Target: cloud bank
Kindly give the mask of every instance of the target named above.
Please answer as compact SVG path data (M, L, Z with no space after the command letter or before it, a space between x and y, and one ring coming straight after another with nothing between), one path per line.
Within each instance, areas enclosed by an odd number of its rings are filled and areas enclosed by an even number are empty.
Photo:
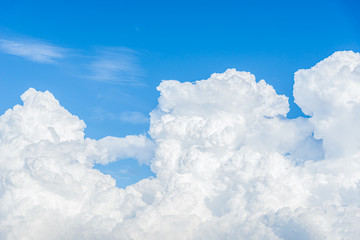
M209 79L193 82L163 81L158 88L160 92L159 104L151 113L149 133L151 140L143 136L128 136L124 138L107 137L98 141L84 137L85 123L64 109L50 92L39 92L31 88L22 95L23 104L7 111L0 118L0 239L356 239L360 237L359 176L360 168L359 127L358 122L360 111L360 54L351 52L337 52L310 69L298 71L295 75L294 95L296 102L310 118L287 119L286 115L289 110L288 97L278 95L273 88L262 80L257 82L252 74L231 69L221 74L213 74ZM114 179L92 168L95 163L106 163L130 156L136 158L142 163L149 164L156 177L143 180L124 189L116 188Z

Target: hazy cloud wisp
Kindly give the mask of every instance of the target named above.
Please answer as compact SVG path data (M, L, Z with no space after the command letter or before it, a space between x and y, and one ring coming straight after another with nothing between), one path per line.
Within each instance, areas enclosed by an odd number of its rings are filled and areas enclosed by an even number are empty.
M28 60L40 63L55 63L59 59L64 59L66 50L64 49L45 42L32 40L12 40L0 39L0 50L5 53L9 54L14 55L28 59Z
M112 48L108 47L97 51L98 53L94 59L88 66L91 73L88 77L94 80L103 82L119 84L141 84L140 80L143 74L140 66L138 62L137 52L131 49L122 47L114 47Z
M124 47L104 47L96 49L94 56L89 56L91 53L80 54L81 51L77 50L78 53L74 54L74 50L61 47L40 40L30 39L0 39L0 51L6 54L18 56L31 61L39 63L52 64L56 63L66 57L70 62L80 57L82 64L78 65L75 71L80 71L77 75L82 78L85 78L101 82L114 84L143 85L142 79L143 75L143 70L140 65L138 55L140 54L134 50Z

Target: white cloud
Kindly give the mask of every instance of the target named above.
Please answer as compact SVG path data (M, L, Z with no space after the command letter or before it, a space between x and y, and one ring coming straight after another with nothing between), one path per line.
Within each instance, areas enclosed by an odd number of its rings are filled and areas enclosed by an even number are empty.
M34 40L14 40L0 39L0 51L5 53L22 57L31 61L42 63L55 63L56 60L64 58L66 50L62 48L56 46L42 41Z
M339 52L321 62L314 68L296 73L294 90L296 102L313 118L286 119L288 101L285 96L277 95L274 89L263 81L256 82L254 76L249 73L229 70L222 74L214 74L208 79L193 83L164 80L158 88L161 94L158 107L151 113L150 134L152 141L144 136L129 136L122 138L107 137L101 140L84 139L83 130L85 126L81 120L67 112L49 92L42 93L31 89L22 96L24 106L17 105L0 117L0 238L5 239L255 239L358 239L360 235L358 230L360 209L358 202L360 195L359 179L360 161L360 151L357 147L358 141L357 105L360 79L358 74L360 62L357 54L350 52ZM134 157L143 162L149 163L157 178L145 179L124 189L117 188L113 179L92 168L94 163L107 163L123 157ZM333 148L342 149L337 155L332 153ZM335 135L339 131L345 130L346 134Z
M149 164L153 157L154 153L154 143L145 136L143 135L136 136L134 135L129 135L124 138L109 137L111 136L100 139L97 144L99 148L105 151L106 157L95 161L98 163L105 164L116 161L120 159L129 158L134 158L138 160L140 164Z
M352 52L336 52L331 56L320 62L310 69L297 71L295 74L294 94L296 103L302 108L305 113L312 116L310 120L312 124L316 127L315 136L320 139L324 139L324 144L328 158L329 157L350 156L357 153L360 148L360 127L357 127L360 117L360 54Z
M94 80L111 83L141 84L140 80L143 74L138 62L137 52L131 49L122 47L115 47L111 48L109 47L98 50L98 54L90 64L89 67L91 74L89 78Z

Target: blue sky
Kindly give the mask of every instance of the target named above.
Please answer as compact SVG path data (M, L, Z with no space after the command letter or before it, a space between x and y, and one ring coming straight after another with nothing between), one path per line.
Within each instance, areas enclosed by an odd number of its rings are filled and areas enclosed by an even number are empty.
M172 79L183 81L192 81L208 78L213 72L223 72L228 68L249 71L273 86L277 92L289 96L291 108L289 118L302 115L293 102L292 91L294 71L303 68L308 68L338 50L360 51L360 19L358 15L360 4L355 1L344 0L304 1L78 1L0 1L0 111L2 112L20 102L19 96L30 87L51 91L64 107L85 121L87 137L98 139L109 135L120 137L130 134L146 133L148 126L148 113L157 106L158 93L155 89L161 80ZM121 187L152 173L145 166L138 167L136 162L130 160L123 163L131 174L123 172L122 180L117 179ZM112 173L120 167L118 163L101 169Z

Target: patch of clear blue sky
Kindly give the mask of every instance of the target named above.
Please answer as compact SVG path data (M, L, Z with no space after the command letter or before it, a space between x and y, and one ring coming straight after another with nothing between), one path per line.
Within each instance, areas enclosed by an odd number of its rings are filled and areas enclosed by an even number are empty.
M143 119L124 119L124 114L133 113L147 117L149 112L156 107L158 94L156 87L163 79L175 79L181 81L192 81L208 78L213 72L224 72L228 67L252 72L258 80L263 79L274 87L279 94L284 94L289 97L291 109L288 117L296 117L303 114L293 102L292 91L294 72L301 68L309 68L322 59L339 50L360 51L360 2L355 0L249 1L74 1L18 1L2 0L0 4L0 39L30 39L40 40L69 50L63 59L58 59L55 64L33 62L21 57L0 52L0 111L2 112L20 102L19 96L29 87L51 91L64 107L87 123L86 136L97 139L109 135L121 137L130 134L145 133L148 129L148 122ZM135 76L137 83L131 82L102 80L95 77L92 63L115 56L104 56L104 52L120 48L132 49L127 59L132 59L130 65L133 73L140 70L141 74ZM134 180L150 175L150 170L144 171L133 162L130 169L138 169L138 173L130 177ZM101 170L109 173L122 167L118 164ZM129 182L123 181L119 186L126 186Z

